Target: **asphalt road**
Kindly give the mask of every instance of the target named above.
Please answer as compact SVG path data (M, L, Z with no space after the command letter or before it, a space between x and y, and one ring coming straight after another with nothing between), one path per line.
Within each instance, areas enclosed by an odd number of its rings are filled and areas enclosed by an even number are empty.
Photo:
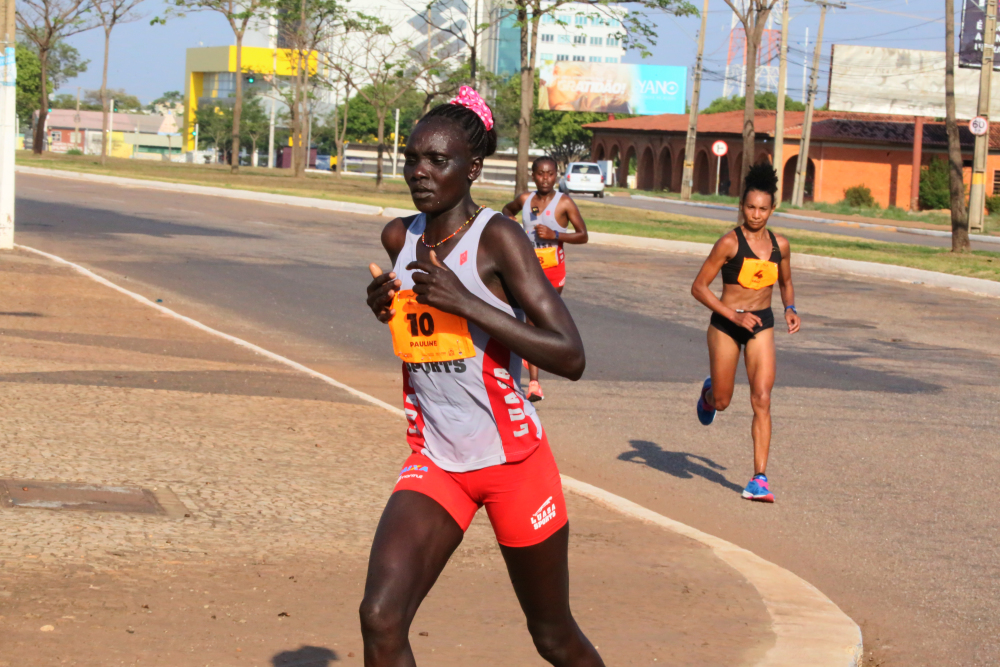
M995 665L1000 663L1000 514L995 485L1000 476L1000 440L997 436L1000 302L927 287L805 272L795 274L803 331L795 336L778 333L778 384L773 394L775 433L769 472L778 502L770 507L742 501L737 494L751 473L748 390L739 385L731 408L706 429L695 420L694 403L708 364L703 335L709 315L687 292L699 262L693 257L586 246L570 249L566 300L579 325L587 348L588 371L578 384L544 377L547 399L538 405L562 471L750 549L815 583L861 625L874 665ZM21 175L18 180L18 242L76 261L171 308L307 364L389 402L400 401L399 362L393 357L387 332L366 311L363 297L369 260L386 262L377 237L384 219L356 216ZM407 455L401 432L400 460Z
M772 224L779 227L863 238L873 240L936 247L951 247L951 237L940 237L909 233L859 227L848 222L834 224L793 219L779 212L772 215ZM600 203L629 208L636 208L725 221L734 221L736 214L733 209L716 208L678 203L670 200L653 200L606 196ZM972 249L977 250L1000 252L1000 243L972 242ZM893 226L893 220L886 220L885 225ZM940 231L951 231L946 227L942 227Z

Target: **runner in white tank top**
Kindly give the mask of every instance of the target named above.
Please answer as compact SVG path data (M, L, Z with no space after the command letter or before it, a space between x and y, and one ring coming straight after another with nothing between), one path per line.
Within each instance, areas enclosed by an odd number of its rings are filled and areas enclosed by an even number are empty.
M571 197L555 190L558 175L556 161L550 157L542 157L535 160L532 166L532 177L538 191L523 193L503 208L504 215L513 218L520 212L524 229L534 246L546 276L561 295L567 278L563 243L584 244L588 239L586 226L577 206ZM545 399L538 379L538 367L525 363L529 371L528 400L534 402Z
M559 473L539 419L519 388L519 364L523 357L569 379L578 379L586 366L582 343L568 310L546 279L524 231L508 218L473 203L469 189L497 144L491 112L475 91L463 86L456 100L432 109L411 132L405 151L404 177L419 215L391 221L382 231L382 243L394 267L388 274L372 263L367 303L380 322L388 323L396 353L403 359L404 405L408 420L407 439L413 452L405 461L373 539L361 616L365 667L415 665L408 637L412 619L478 510L485 505L534 643L549 663L563 667L603 667L603 661L572 618L568 594L568 526Z
M452 361L404 364L404 405L409 423L407 440L413 450L425 455L445 471L463 472L525 459L539 446L542 436L542 428L531 403L526 401L520 385L521 359L470 321L469 328L475 348L475 357ZM478 259L480 240L484 227L498 213L485 207L478 215L442 262L473 295L501 311L524 322L524 311L513 309L486 288L479 276ZM413 271L405 267L417 261L417 246L425 230L426 216L420 213L408 226L404 245L395 262L394 269L403 291L414 289Z

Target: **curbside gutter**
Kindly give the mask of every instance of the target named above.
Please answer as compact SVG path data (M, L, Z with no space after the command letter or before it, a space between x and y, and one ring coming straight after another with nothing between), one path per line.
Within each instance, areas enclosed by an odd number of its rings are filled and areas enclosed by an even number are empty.
M710 548L715 556L735 569L756 588L770 616L776 642L753 667L860 667L863 653L862 635L858 625L816 588L793 573L736 545L659 514L617 495L564 475L562 479L565 489L600 504L627 517L645 522L692 539ZM406 418L402 410L297 362L249 342L210 327L192 318L180 314L137 293L126 289L84 267L52 254L21 245L14 245L18 249L30 252L72 269L91 279L162 313L343 390L398 417Z
M810 255L799 253L792 253L793 268L824 271L946 288L978 295L1000 298L1000 282L953 275L938 272L878 263ZM628 236L596 232L590 232L589 237L592 244L649 251L656 251L707 256L712 247L712 244Z

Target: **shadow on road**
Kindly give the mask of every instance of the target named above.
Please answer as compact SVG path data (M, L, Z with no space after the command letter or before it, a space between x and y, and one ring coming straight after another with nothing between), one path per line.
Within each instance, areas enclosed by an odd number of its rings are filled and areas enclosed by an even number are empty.
M618 456L618 460L642 464L682 479L690 479L697 476L736 492L741 493L744 488L731 482L719 471L726 470L725 467L705 457L684 452L675 452L665 450L655 443L643 440L629 440L633 450L624 452Z
M328 667L332 661L339 661L338 655L330 649L324 647L308 646L303 646L293 651L284 651L275 655L271 661L272 667Z

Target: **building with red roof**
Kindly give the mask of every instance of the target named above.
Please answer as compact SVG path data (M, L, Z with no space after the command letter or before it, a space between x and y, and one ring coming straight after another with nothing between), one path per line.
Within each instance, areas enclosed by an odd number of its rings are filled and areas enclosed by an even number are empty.
M845 189L858 185L867 186L880 206L910 209L915 120L905 116L816 110L813 116L805 199L833 203L843 200ZM610 120L585 125L593 131L591 159L616 161L616 181L625 184L631 162L638 189L680 191L688 120L687 114L666 114ZM739 195L738 176L743 157L742 142L743 110L712 114L700 114L694 162L694 191L705 194L715 192L717 170L720 194ZM798 159L804 112L790 111L785 113L785 142L783 152L783 198L789 200ZM773 161L775 111L761 110L755 111L755 161ZM927 166L932 159L947 157L947 141L944 122L928 121L922 124L921 166ZM1000 193L1000 128L990 127L987 193ZM966 125L959 126L967 182L971 171L973 138ZM728 144L728 154L718 161L711 151L712 143L721 140Z

